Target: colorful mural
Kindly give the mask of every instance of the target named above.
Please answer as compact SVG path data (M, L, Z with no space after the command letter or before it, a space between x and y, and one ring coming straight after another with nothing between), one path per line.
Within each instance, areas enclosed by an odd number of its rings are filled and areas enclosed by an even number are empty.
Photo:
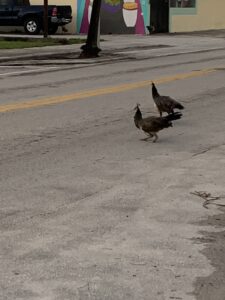
M100 17L100 29L102 34L127 34L131 33L136 34L145 34L146 30L146 26L149 25L149 17L147 0L102 0L102 3ZM77 21L77 32L83 34L87 34L91 15L93 0L78 0Z

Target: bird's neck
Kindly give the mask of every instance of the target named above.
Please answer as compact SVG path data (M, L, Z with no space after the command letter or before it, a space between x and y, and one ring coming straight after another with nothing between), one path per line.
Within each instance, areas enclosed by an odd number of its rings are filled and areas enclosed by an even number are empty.
M155 86L153 84L152 89L152 93L153 97L158 97L159 95L159 94Z
M139 128L140 128L142 120L142 114L139 108L138 108L135 114L134 119L135 125Z
M135 118L139 120L142 120L142 114L139 108L138 108L135 115Z

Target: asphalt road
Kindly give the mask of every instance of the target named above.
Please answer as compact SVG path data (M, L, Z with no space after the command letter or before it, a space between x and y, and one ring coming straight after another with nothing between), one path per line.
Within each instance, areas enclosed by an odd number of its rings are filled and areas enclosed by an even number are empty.
M225 196L224 178L225 172L225 116L224 86L225 64L224 38L179 35L175 36L135 37L117 37L113 37L101 44L107 50L96 60L78 61L71 48L60 58L46 56L36 57L12 58L0 61L0 120L1 132L0 163L1 188L0 201L0 252L1 256L0 299L8 300L63 300L85 299L108 300L165 300L169 299L224 300L225 288L224 214ZM144 115L157 115L150 93L151 79L157 84L160 93L172 96L181 102L185 107L183 118L175 122L173 127L159 133L159 141L155 143L141 141L146 136L133 125L134 105L139 102Z

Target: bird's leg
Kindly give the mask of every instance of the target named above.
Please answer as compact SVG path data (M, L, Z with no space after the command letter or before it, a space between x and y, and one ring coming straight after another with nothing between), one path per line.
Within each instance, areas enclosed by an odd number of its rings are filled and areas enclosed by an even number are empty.
M160 117L162 117L162 111L159 110Z
M158 135L155 133L153 134L155 138L154 137L153 143L155 143L158 139Z
M148 136L145 138L141 140L146 141L154 136L152 133L146 133Z

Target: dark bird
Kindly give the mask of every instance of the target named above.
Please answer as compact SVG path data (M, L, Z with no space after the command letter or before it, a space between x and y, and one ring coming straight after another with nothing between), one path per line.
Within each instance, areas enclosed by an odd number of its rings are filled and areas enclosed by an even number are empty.
M142 129L148 136L145 140L149 139L154 137L154 138L153 142L157 142L158 138L157 132L165 128L172 127L172 121L175 120L180 119L182 115L180 112L177 112L172 114L168 114L168 115L164 117L160 117L152 116L146 118L142 118L142 113L139 108L140 104L137 104L135 108L136 112L134 116L134 122L136 126L138 129Z
M168 114L172 114L174 113L174 109L180 109L180 110L184 109L183 104L182 106L179 102L168 96L161 96L158 92L156 87L154 83L152 81L152 96L155 104L159 112L161 117L163 112L167 112Z

